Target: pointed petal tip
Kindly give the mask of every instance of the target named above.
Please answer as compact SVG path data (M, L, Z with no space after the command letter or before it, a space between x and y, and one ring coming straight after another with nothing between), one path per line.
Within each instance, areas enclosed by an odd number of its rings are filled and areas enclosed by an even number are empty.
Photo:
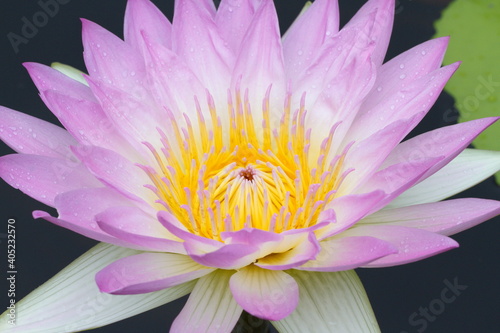
M84 18L80 18L80 19L82 26L82 34L83 38L86 38L88 33L91 33L96 32L100 30L107 30L97 23L94 22L90 20ZM85 40L82 41L85 43Z
M441 41L445 43L449 43L449 42L451 38L451 36L449 35L445 36L435 38L435 40L437 40Z
M24 67L29 71L31 68L42 65L43 64L41 64L34 62L23 62L22 65Z
M461 66L462 62L463 61L458 61L456 62L451 64L444 67L448 67L455 68L455 70L459 68Z
M34 219L38 219L47 217L51 216L50 214L44 211L38 210L36 210L32 212L32 215Z
M80 20L83 26L84 25L96 25L98 24L88 19L84 18L80 18Z
M80 18L81 24L82 24L82 28L86 27L92 24L96 24L95 23L85 18Z
M34 83L36 84L36 78L37 74L48 66L44 64L33 62L23 62L22 65L27 71L31 78Z

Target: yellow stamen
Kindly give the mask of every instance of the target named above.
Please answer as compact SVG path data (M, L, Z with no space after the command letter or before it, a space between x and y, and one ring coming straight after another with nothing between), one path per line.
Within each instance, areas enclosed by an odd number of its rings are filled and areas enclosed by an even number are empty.
M339 156L331 157L330 151L335 129L335 125L317 150L317 163L313 166L309 159L311 129L305 127L305 94L301 100L300 107L292 113L291 106L292 95L287 94L277 127L273 127L270 106L270 88L261 105L250 104L247 89L244 94L237 88L233 94L228 93L227 105L228 121L223 123L219 117L212 97L208 94L207 103L210 122L206 122L199 101L195 99L197 124L193 125L188 115L183 114L185 127L176 121L173 113L167 110L171 130L168 135L159 130L162 146L160 153L151 144L145 143L157 163L156 167L142 167L154 185L151 189L158 196L159 202L191 232L207 238L220 240L220 234L225 231L234 231L248 227L277 232L308 227L317 223L319 215L326 205L334 199L336 191L350 171L343 168L344 157L349 147ZM262 110L262 123L257 125L252 114L259 106Z

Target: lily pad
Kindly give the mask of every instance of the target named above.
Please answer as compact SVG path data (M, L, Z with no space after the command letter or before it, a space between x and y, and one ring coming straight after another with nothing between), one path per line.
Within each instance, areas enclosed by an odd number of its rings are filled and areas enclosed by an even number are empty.
M443 63L448 64L458 61L462 61L462 65L446 86L446 90L455 98L457 107L460 113L458 121L463 122L484 117L500 116L500 3L496 0L455 0L443 11L441 19L436 22L436 37L445 36L451 36L450 43ZM477 149L500 150L500 123L496 123L480 135L473 143ZM500 171L496 176L497 183L500 183Z

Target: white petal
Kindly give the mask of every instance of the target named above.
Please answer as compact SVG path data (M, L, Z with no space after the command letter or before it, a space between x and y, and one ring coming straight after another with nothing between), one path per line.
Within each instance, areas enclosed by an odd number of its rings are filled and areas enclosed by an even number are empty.
M272 322L280 333L289 333L316 332L353 333L380 332L379 328L370 304L361 282L354 271L328 272L311 272L292 270L288 272L298 282L300 299L299 304L291 315L279 321Z
M229 280L235 271L223 270L218 270L199 279L182 311L175 320L169 332L182 333L221 332L230 332L236 324L243 310L235 301L229 288Z
M99 291L94 279L95 273L112 262L123 257L140 253L140 251L133 250L108 244L102 243L91 249L60 272L47 282L24 298L16 304L17 316L15 326L8 325L7 311L0 318L0 331L8 333L15 332L30 333L71 332L85 330L102 326L119 321L165 304L183 296L191 291L195 283L194 281L157 292L139 295L112 295L103 293Z
M471 149L466 149L446 166L428 178L416 185L406 191L389 204L386 208L394 208L439 201L454 195L471 187L491 176L500 169L500 152Z

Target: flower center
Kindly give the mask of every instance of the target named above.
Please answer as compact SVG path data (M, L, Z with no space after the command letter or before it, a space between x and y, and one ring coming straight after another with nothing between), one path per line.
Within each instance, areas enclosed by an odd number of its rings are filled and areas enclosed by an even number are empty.
M240 176L242 177L247 181L253 182L255 174L255 170L250 166L240 170L239 175Z
M269 92L262 104L262 121L260 127L254 122L248 98L242 99L238 90L228 98L228 118L220 119L210 96L208 100L211 122L206 122L198 102L196 130L188 116L184 115L185 127L181 127L170 111L169 115L172 128L168 135L160 131L163 146L161 155L152 145L147 144L157 162L157 167L143 167L155 185L152 189L158 197L158 201L191 232L205 237L220 240L220 233L224 231L235 231L248 227L277 232L308 227L315 224L320 213L335 196L336 191L348 173L342 166L346 150L339 156L330 157L334 127L318 149L316 163L311 163L309 154L311 130L305 128L305 118L304 97L299 108L292 113L290 106L291 95L288 95L277 126L271 127L271 113L269 109Z

